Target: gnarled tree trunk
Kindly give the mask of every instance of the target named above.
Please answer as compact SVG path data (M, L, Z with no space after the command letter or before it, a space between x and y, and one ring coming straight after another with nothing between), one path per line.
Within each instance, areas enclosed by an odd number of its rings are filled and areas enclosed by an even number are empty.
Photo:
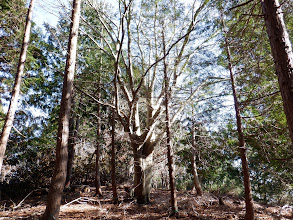
M132 137L131 140L131 145L133 150L134 158L134 195L136 199L139 204L146 204L150 202L151 178L152 180L152 169L153 155L154 143L153 143L149 140L148 140L143 144L142 145L138 144L139 140Z

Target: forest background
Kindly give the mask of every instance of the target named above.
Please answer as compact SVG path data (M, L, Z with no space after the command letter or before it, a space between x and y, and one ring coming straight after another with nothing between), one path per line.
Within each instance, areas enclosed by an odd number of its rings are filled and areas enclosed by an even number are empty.
M71 184L95 184L96 172L97 144L100 150L99 154L100 180L103 186L111 183L111 149L113 127L115 127L116 180L118 184L128 183L132 185L134 169L133 149L135 129L145 135L144 143L150 142L152 147L152 187L165 188L169 186L166 141L164 125L165 120L164 103L164 68L169 67L168 80L170 87L170 109L172 141L174 154L176 190L192 189L193 185L192 160L191 155L195 155L198 176L203 190L225 194L244 195L242 173L238 145L238 137L228 64L232 62L235 72L235 86L237 91L249 164L253 196L254 200L282 204L292 204L293 193L292 148L272 56L259 1L231 9L241 1L200 1L193 5L175 1L143 1L133 3L132 10L126 21L126 40L120 44L121 58L116 64L120 66L117 86L114 85L115 75L113 58L117 49L117 40L122 32L118 29L122 14L119 8L103 2L86 0L82 6L79 38L78 59L74 84L75 89L71 117L71 142L75 153L71 177ZM65 8L59 15L58 23L55 27L47 23L40 29L37 25L33 25L21 91L21 96L6 151L1 177L1 193L12 196L26 195L33 188L46 188L50 183L54 167L57 131L70 21L70 10ZM25 2L20 0L1 2L1 53L0 57L1 89L1 107L5 108L10 97L21 46L26 14ZM293 33L292 1L281 1L285 19L291 42ZM193 28L187 40L184 35L190 26L192 18L191 14L197 14ZM225 39L228 39L231 52L231 60L227 60L227 53L225 49ZM113 106L117 111L115 126L113 126ZM1 123L5 120L5 111L1 109ZM137 97L129 107L134 93Z

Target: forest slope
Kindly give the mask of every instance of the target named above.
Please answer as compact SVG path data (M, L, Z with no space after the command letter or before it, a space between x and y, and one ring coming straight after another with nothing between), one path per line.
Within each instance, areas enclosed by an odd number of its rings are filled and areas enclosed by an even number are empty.
M99 199L94 196L94 188L87 187L83 189L77 188L75 192L65 193L63 199L60 215L60 219L125 219L173 219L168 216L169 204L169 191L160 189L152 190L151 195L151 203L147 205L138 205L131 199L126 191L127 187L120 187L119 192L120 205L116 205L112 204L112 194L110 188L103 187L104 198ZM213 194L206 193L202 196L197 196L189 191L178 191L179 219L244 219L245 211L245 205L243 200L232 196L222 196L223 205L219 205L219 197ZM37 192L27 198L17 209L12 209L18 205L20 201L16 202L8 199L1 201L1 207L0 219L39 219L45 209L46 195L37 195ZM268 206L255 203L256 219L292 219L293 215L292 206Z

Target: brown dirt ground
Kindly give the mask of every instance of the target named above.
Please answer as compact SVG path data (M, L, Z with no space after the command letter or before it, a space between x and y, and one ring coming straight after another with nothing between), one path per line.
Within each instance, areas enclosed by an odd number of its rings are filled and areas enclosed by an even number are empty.
M73 192L64 194L59 219L69 220L70 219L100 219L129 220L133 219L137 220L168 219L176 219L169 216L170 210L169 199L171 194L166 190L152 190L151 195L151 202L147 205L138 205L129 196L122 186L118 190L120 203L117 205L112 204L112 194L110 188L103 187L103 198L98 198L94 196L94 188L88 188L82 192ZM179 191L177 196L179 211L178 219L244 219L245 209L244 202L231 196L223 196L224 205L220 205L218 197L207 193L202 196L198 196L188 191ZM15 208L20 201L13 203L12 200L4 200L0 202L0 220L13 219L39 219L45 209L46 199L45 195L31 194L18 208ZM278 206L270 207L255 203L255 207L256 219L272 220L277 219L293 219L292 209L287 211Z

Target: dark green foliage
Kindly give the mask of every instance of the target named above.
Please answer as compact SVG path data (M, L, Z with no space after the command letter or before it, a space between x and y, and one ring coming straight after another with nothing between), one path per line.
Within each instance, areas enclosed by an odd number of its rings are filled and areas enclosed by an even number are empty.
M265 30L265 26L262 16L256 16L262 14L259 2L254 1L249 4L232 10L227 10L225 15L227 28L227 35L231 49L232 57L232 64L236 73L236 80L241 108L241 112L248 152L248 156L250 163L252 186L254 197L257 200L276 202L287 202L283 194L292 195L292 187L290 184L292 177L290 170L292 166L292 162L290 148L290 142L284 113L276 75L275 74L274 65L270 50L269 41ZM220 64L227 67L227 60L220 58ZM293 17L287 14L288 21ZM232 6L227 3L226 9ZM285 11L290 9L285 7ZM226 56L225 51L222 56ZM279 189L283 189L283 193ZM283 197L283 201L279 200Z
M1 98L7 98L5 92L10 91L10 88L13 82L17 67L23 35L24 28L25 22L25 17L27 9L25 7L25 2L22 0L15 0L11 1L3 1L1 4L1 9L3 6L3 10L0 11L0 73L0 83Z

